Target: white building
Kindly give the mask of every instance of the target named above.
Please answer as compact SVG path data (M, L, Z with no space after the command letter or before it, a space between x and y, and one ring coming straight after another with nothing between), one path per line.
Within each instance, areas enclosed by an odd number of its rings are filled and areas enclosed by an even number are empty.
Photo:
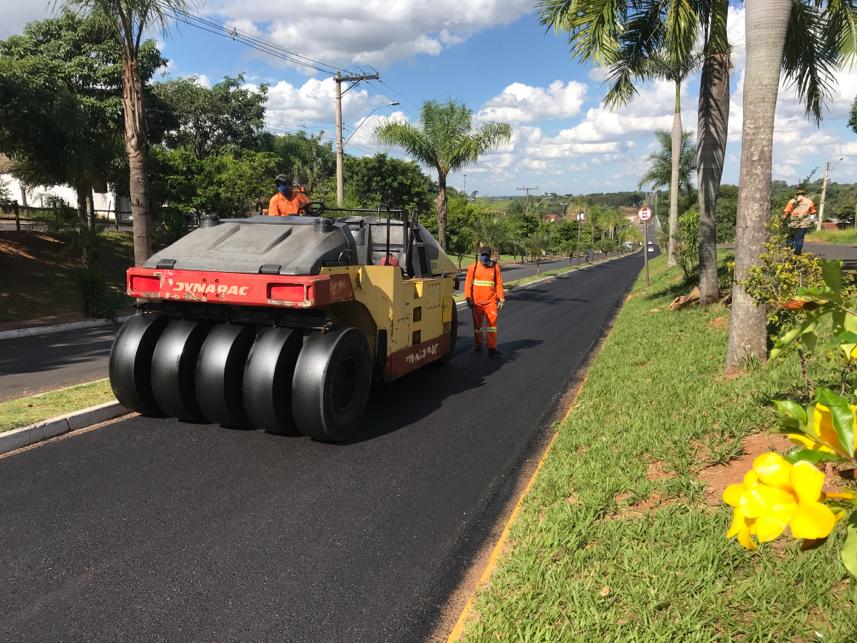
M72 207L78 208L77 191L67 185L37 186L27 186L11 173L14 162L5 155L0 154L0 185L4 186L8 192L10 200L18 202L20 207L44 208L48 197L53 196L60 197ZM106 192L94 191L93 197L94 207L99 217L114 220L118 200L120 215L120 221L129 221L131 212L130 201L127 197L119 197L113 192L109 190L109 186L100 186L108 188Z

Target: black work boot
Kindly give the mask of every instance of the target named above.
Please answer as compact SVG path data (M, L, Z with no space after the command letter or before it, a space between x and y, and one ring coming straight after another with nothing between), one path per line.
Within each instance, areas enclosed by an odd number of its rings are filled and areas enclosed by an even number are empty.
M478 344L475 344L474 347L474 352L482 352L483 350L483 349L482 345Z
M489 356L493 357L497 357L501 356L501 352L497 349L496 348L492 349L489 349Z

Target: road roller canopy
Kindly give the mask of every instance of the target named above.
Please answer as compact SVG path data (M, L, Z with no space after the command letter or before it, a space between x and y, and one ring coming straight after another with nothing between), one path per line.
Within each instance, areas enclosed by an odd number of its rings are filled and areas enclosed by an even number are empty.
M295 216L285 217L255 216L243 219L211 220L149 258L143 267L160 269L281 275L316 275L326 266L391 264L401 266L409 276L426 277L456 270L455 266L426 229L418 223L380 216L352 216L339 219Z

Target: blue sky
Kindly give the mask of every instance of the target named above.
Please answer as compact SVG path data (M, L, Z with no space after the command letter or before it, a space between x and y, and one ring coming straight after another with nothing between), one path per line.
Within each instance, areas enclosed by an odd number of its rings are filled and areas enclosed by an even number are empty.
M477 121L502 120L513 125L513 140L449 179L452 185L462 188L467 173L467 188L488 195L516 194L517 186L538 186L538 192L579 193L635 189L654 144L653 129L671 126L674 87L665 82L643 85L636 100L614 112L600 106L603 91L601 70L579 65L570 58L565 38L547 32L538 24L531 0L299 0L277 3L266 0L213 0L197 5L197 12L290 49L341 67L376 67L383 82L364 83L345 96L344 113L347 137L372 109L398 99L400 106L379 108L354 135L346 150L357 155L378 152L371 130L385 117L416 122L422 100L454 98L473 108ZM217 36L184 25L167 35L155 34L171 64L162 77L198 75L203 83L215 82L223 76L244 73L248 84L269 83L268 127L274 131L333 132L333 84L328 76L293 66ZM857 137L845 127L850 106L857 91L857 70L842 70L840 82L821 129L808 123L791 90L783 86L778 110L774 156L774 177L795 182L826 161L839 162L831 178L847 182L857 178ZM732 102L725 182L737 182L744 61L743 9L738 4L730 10L730 38L733 48ZM0 38L21 29L26 21L50 15L50 6L38 0L0 0ZM683 125L695 130L698 77L692 77L683 90Z

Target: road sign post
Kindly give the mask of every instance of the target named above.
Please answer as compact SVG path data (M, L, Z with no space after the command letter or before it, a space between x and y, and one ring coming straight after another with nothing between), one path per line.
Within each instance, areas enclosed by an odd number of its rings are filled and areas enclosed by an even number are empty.
M638 212L639 219L644 224L644 244L643 248L644 252L644 260L647 288L650 284L648 260L648 222L651 217L652 213L651 209L645 204Z

